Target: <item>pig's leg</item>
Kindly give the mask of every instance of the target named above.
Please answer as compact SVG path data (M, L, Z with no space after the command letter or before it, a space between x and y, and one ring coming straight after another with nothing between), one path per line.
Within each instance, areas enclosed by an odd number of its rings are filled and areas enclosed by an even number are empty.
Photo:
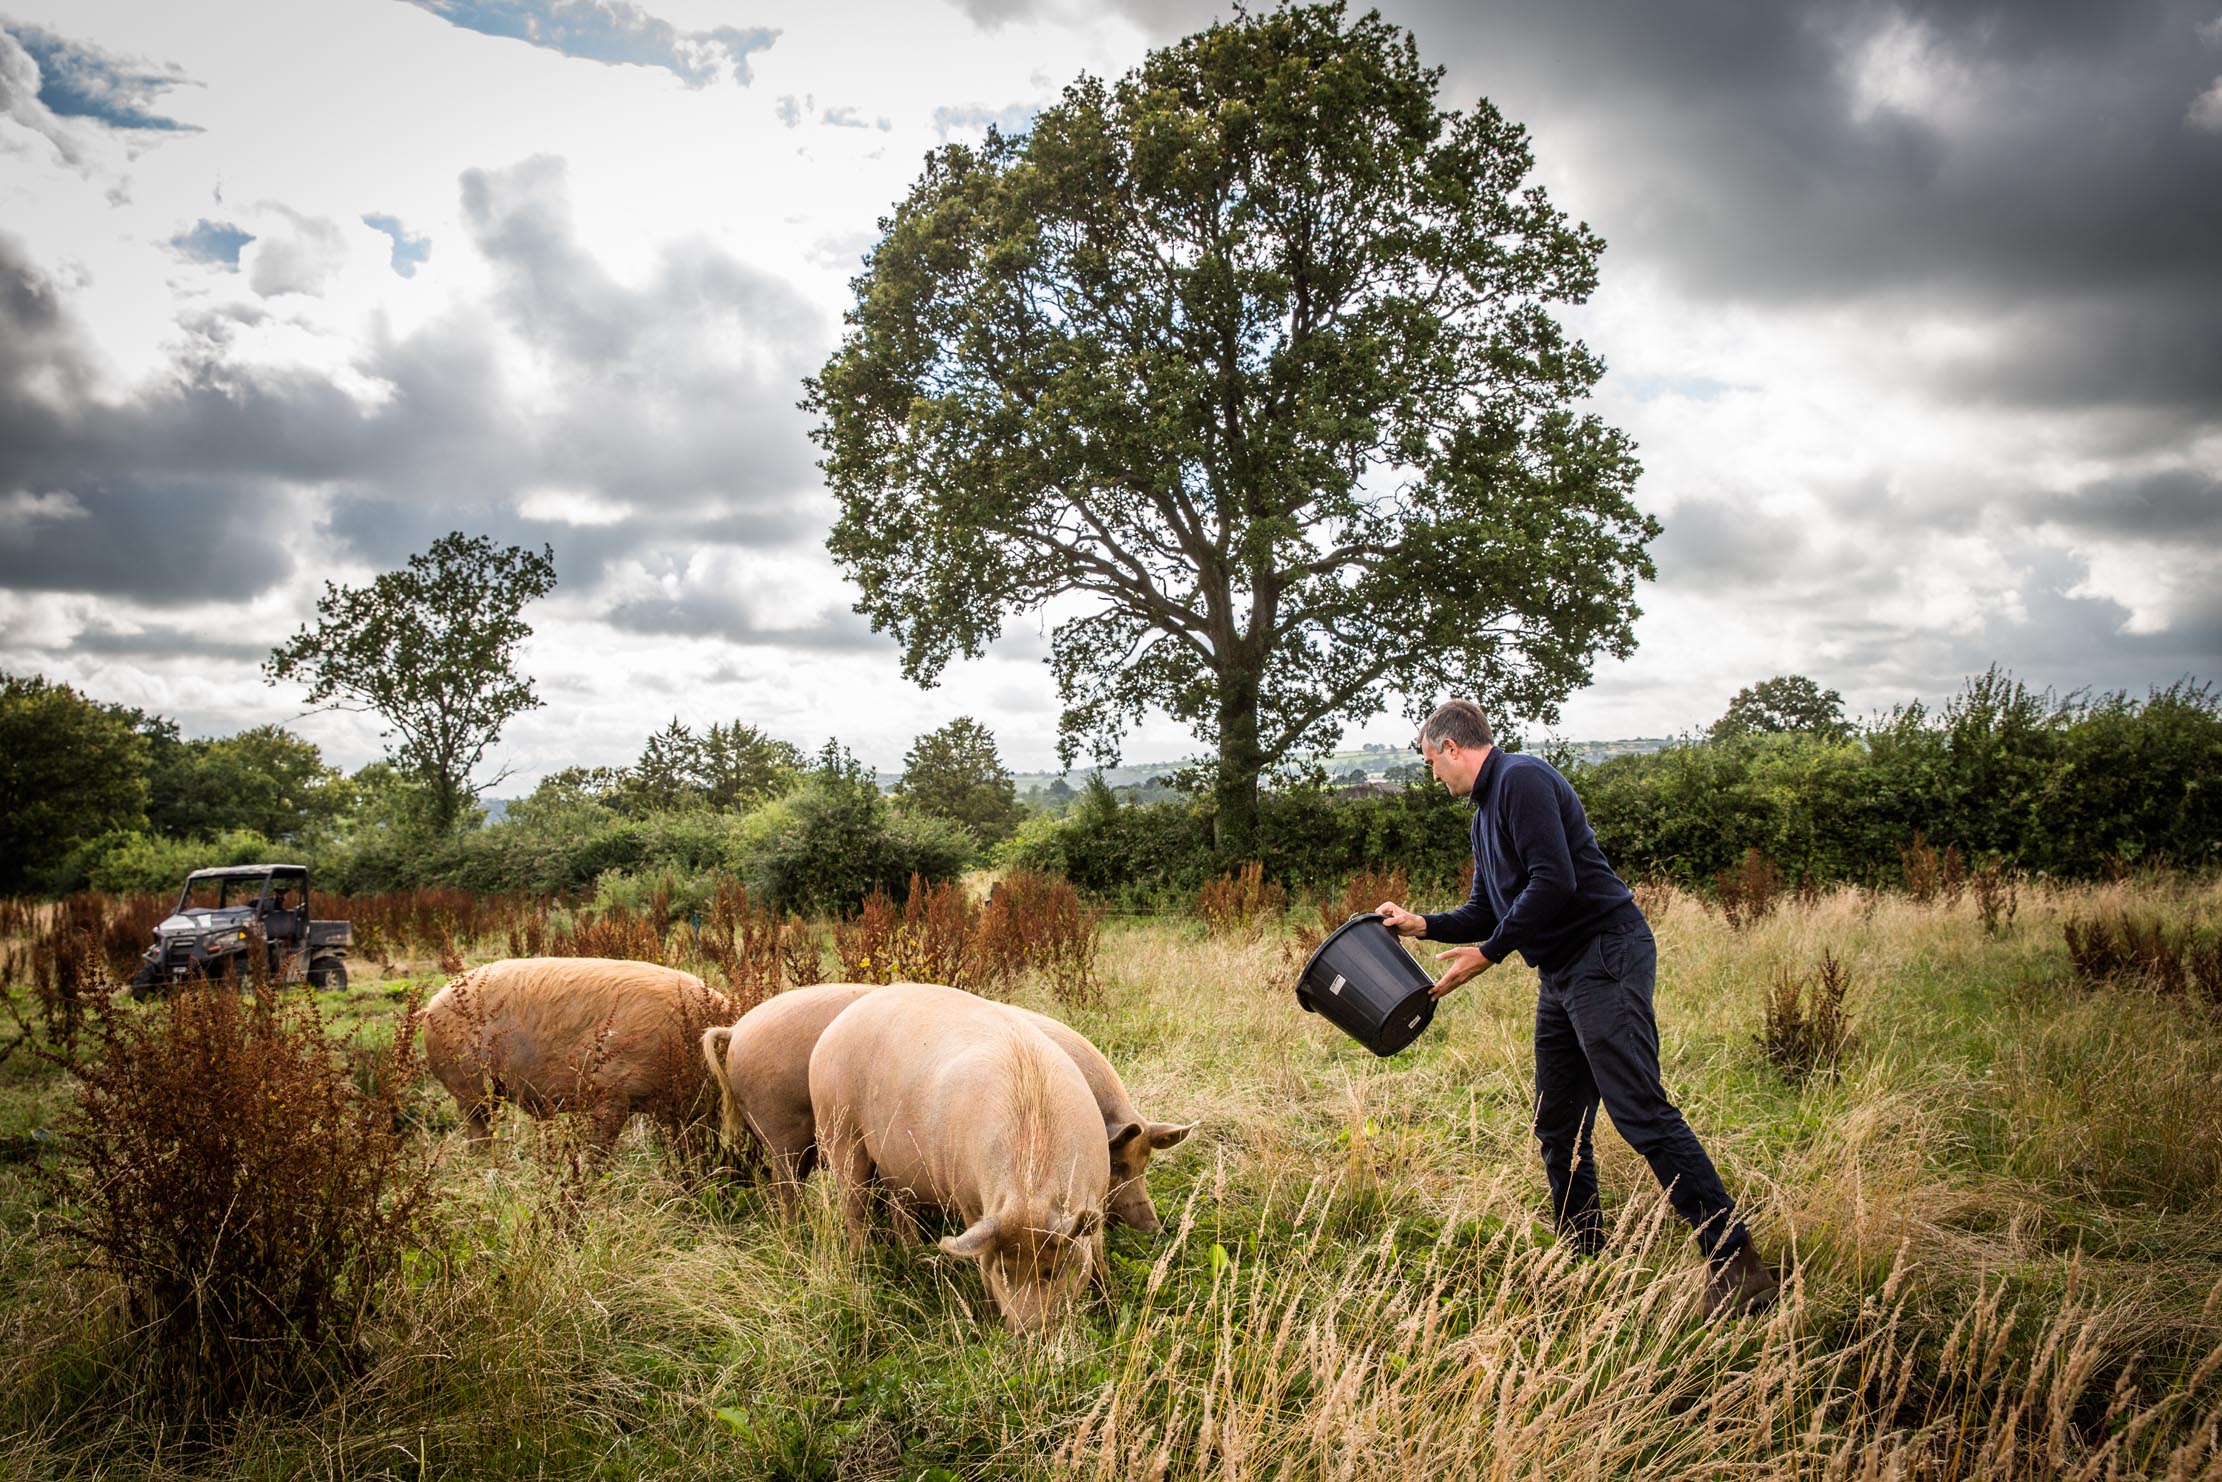
M614 1096L605 1096L596 1101L588 1110L584 1119L589 1151L599 1158L607 1159L630 1116L632 1109L625 1098Z
M919 1224L912 1210L909 1199L901 1192L890 1190L888 1196L888 1207L891 1221L897 1238L900 1243L914 1246L920 1244L923 1238Z
M1107 1228L1099 1226L1089 1243L1090 1266L1090 1283L1099 1294L1108 1298L1111 1292L1107 1245Z
M846 1126L828 1130L820 1142L820 1153L833 1173L839 1190L841 1207L853 1253L862 1256L868 1242L873 1167L864 1139Z
M809 1172L808 1157L811 1150L811 1140L807 1134L799 1138L784 1133L767 1139L768 1160L774 1192L783 1211L793 1211L800 1192L800 1185Z
M475 1150L482 1150L491 1144L491 1105L489 1100L482 1096L463 1103L461 1109L467 1132L468 1143Z

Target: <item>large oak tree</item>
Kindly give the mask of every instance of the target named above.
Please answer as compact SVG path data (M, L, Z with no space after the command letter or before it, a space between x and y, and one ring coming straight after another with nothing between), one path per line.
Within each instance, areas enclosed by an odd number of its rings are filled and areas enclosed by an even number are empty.
M1462 113L1437 106L1440 79L1400 28L1326 4L1240 17L1156 52L1115 84L1082 77L1023 134L935 151L867 259L841 345L805 390L840 515L828 547L861 590L859 610L902 643L905 673L928 684L956 654L978 655L1009 616L1056 604L1051 663L1063 703L1059 741L1068 764L1084 742L1103 761L1148 707L1160 707L1214 743L1219 840L1232 851L1250 847L1259 774L1323 750L1398 693L1420 707L1449 692L1480 696L1498 715L1549 720L1601 651L1626 654L1654 523L1629 501L1639 471L1628 439L1581 406L1603 367L1552 315L1592 292L1602 242L1533 186L1526 135L1484 100Z

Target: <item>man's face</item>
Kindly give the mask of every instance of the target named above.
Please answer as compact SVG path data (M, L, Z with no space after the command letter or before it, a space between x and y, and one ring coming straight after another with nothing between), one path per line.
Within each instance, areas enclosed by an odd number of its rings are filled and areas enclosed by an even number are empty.
M1423 737L1415 745L1429 766L1431 775L1455 796L1471 791L1477 767L1474 753L1447 739L1432 748Z

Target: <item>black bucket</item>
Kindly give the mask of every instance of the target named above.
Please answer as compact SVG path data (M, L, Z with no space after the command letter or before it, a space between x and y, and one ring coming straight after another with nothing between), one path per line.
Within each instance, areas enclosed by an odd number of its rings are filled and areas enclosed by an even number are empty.
M1295 989L1299 1003L1307 1012L1318 1012L1379 1057L1391 1056L1409 1045L1426 1028L1434 1012L1430 978L1374 912L1355 915L1328 936L1306 962Z

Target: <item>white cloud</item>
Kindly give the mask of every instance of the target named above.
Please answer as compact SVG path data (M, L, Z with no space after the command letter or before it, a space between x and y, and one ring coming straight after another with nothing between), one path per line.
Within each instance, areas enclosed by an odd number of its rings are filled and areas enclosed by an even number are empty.
M274 209L290 223L290 231L258 238L240 250L240 263L254 292L266 298L286 294L319 295L346 264L349 254L347 236L339 224L328 219L312 218L280 206Z
M2222 133L2222 77L2218 79L2196 98L2186 112L2185 121L2189 126L2205 132Z
M32 492L25 490L14 490L0 496L0 541L19 540L37 526L84 520L89 513L73 493L65 491Z

